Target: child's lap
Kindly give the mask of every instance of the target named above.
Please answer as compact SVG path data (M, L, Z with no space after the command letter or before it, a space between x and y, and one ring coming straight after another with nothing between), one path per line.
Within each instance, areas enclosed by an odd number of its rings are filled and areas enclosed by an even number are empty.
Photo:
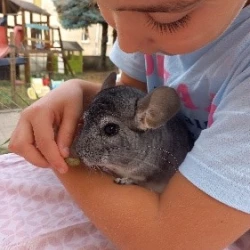
M37 168L28 163L22 158L14 154L0 155L0 249L40 249L61 249L108 250L112 250L116 248L98 231L72 200L54 174L52 170ZM230 246L227 250L250 250L250 233L247 233L239 239L236 244Z

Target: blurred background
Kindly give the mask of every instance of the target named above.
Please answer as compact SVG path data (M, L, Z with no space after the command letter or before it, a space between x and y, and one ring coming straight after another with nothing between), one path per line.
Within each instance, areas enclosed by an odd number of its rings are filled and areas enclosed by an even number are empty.
M100 14L98 7L90 0L14 0L1 0L0 7L0 154L7 153L8 141L14 128L18 120L21 110L28 106L51 91L56 88L67 79L79 78L91 81L95 84L100 84L110 71L120 72L109 60L109 54L117 35L115 30L110 27L103 19Z

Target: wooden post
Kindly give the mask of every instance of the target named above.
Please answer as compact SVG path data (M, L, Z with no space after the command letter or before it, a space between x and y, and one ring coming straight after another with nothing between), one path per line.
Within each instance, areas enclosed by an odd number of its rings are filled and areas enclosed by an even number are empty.
M25 11L23 10L21 11L22 19L22 28L24 36L23 44L25 48L26 48L28 44L27 43L27 33L26 24Z
M16 53L14 37L14 32L11 32L10 35L10 71L11 89L11 95L13 102L16 102Z
M2 0L2 12L4 17L6 17L7 13L7 7L6 0ZM5 26L6 27L5 31L5 35L7 38L8 33L7 35L7 31L8 23L6 23Z
M17 14L15 14L14 17L14 25L17 26L18 25L17 20Z
M46 18L46 23L48 28L49 26L49 29L47 33L47 36L45 38L45 40L47 40L51 41L51 38L50 29L51 31L50 26L50 16L47 15ZM53 48L53 44L49 43L51 44L46 45L49 50L52 46ZM46 32L44 33L46 34Z
M101 49L100 64L100 68L103 70L107 69L107 60L106 53L107 49L108 35L108 24L105 22L100 23L102 24L102 34Z
M70 71L71 75L74 76L74 74L71 68L70 64L69 64L65 54L65 51L63 45L61 34L60 28L59 27L57 28L59 37L59 42L61 50L62 58L63 58L64 68L65 74L68 75L68 71Z
M28 87L29 87L30 81L30 63L28 49L27 31L26 24L25 14L25 10L22 10L22 27L24 35L23 45L24 47L24 56L26 61L25 66L25 86Z
M5 14L6 16L7 12L6 0L2 0L2 10L4 16Z

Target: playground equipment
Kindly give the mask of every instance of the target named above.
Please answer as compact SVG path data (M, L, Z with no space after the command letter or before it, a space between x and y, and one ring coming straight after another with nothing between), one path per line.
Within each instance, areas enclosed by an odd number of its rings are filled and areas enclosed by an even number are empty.
M6 74L8 71L8 67L10 64L10 59L9 55L11 51L11 46L9 46L9 42L6 36L7 29L6 28L3 24L2 26L0 21L0 66L5 74L5 75L1 74L0 77L0 79L4 79L6 78ZM14 37L13 46L15 46L18 48L20 48L22 40L23 40L22 27L18 26L16 26L13 31L14 33ZM16 66L17 75L19 75L18 65L25 65L26 61L24 57L17 56L16 59L15 64L17 67ZM7 77L8 78L11 76L8 74Z
M46 11L31 3L20 0L1 0L2 4L0 6L0 15L2 12L2 17L0 20L0 72L1 68L10 66L10 56L9 56L11 49L15 48L15 66L24 65L25 78L25 82L27 86L31 83L31 65L30 61L31 57L39 57L46 58L47 64L46 71L51 79L54 71L53 64L53 56L60 54L63 60L65 74L71 73L72 76L73 74L72 70L67 60L63 46L60 29L59 27L54 27L50 26L50 14ZM10 33L14 32L14 39L13 44L10 44ZM11 16L14 21L12 25L8 20ZM59 41L57 46L54 45L56 40ZM4 68L3 71L7 71Z
M44 84L44 79L40 78L32 78L31 81L31 88L30 86L27 90L27 93L28 97L32 100L36 100L44 96L48 93L49 93L51 89L55 89L56 88L65 81L63 80L55 80L51 79L51 88L48 86Z
M49 86L44 86L42 79L43 78L32 78L31 81L31 88L30 86L27 90L27 94L30 99L35 100L44 96L51 91Z

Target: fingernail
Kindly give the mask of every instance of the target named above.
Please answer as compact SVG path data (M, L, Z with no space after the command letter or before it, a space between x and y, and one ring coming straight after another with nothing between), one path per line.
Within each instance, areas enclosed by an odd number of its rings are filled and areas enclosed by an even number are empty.
M57 169L58 172L62 174L64 174L68 171L67 170L66 168L61 168Z
M64 147L63 149L62 147L62 153L64 157L67 157L69 155L69 151L70 151L68 147Z

